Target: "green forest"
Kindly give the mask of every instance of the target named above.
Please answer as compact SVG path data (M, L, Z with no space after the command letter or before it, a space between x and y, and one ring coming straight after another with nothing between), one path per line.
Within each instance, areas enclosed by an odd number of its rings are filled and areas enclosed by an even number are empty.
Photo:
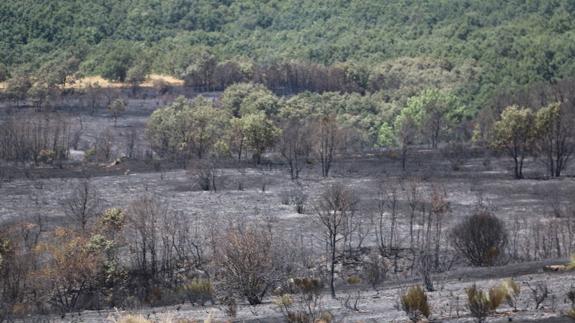
M499 90L522 87L531 84L569 78L575 72L575 39L574 26L575 2L568 0L422 0L176 0L97 0L91 1L69 0L37 1L33 0L5 0L0 3L0 75L0 79L24 73L35 73L66 62L80 75L99 74L112 79L126 80L130 69L150 71L184 78L194 72L207 73L206 64L235 64L233 72L248 74L257 66L270 66L283 63L314 64L321 67L341 66L354 83L353 91L371 92L393 86L394 77L405 78L404 74L394 75L395 67L408 59L421 70L430 65L465 75L452 86L459 98L471 108L478 110ZM445 83L444 74L431 76L436 87Z

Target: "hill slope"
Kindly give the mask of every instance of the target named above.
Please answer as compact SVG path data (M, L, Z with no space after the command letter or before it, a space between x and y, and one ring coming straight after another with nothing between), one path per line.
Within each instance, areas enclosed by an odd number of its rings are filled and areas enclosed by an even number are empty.
M575 19L575 2L568 0L422 0L265 0L96 0L92 1L68 0L37 1L33 0L5 0L0 3L0 61L13 75L19 66L34 71L51 61L73 56L80 61L80 71L86 74L99 73L102 66L110 60L130 65L139 60L149 61L152 72L180 74L193 64L194 57L209 55L220 61L228 59L264 63L293 60L331 65L340 62L354 62L373 68L384 61L405 57L427 57L443 59L448 67L471 63L479 65L481 72L479 80L470 85L463 93L469 101L490 95L495 88L520 86L541 81L547 82L570 77L575 73Z

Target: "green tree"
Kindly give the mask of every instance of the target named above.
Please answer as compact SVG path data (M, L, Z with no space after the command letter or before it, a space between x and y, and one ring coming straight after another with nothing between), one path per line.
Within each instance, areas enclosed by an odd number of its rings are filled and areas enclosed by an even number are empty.
M106 53L101 64L98 69L103 78L113 81L125 82L128 72L134 63L135 59L132 46L121 43L116 45Z
M128 70L126 76L126 81L131 84L132 88L136 90L140 84L144 82L150 71L150 65L146 62L138 62Z
M214 87L214 72L217 64L217 60L210 50L205 48L193 48L191 54L183 63L183 69L179 76L184 79L186 85L206 91L211 91Z
M7 67L5 64L1 64L0 62L0 82L4 82L4 81L8 80L10 75Z
M534 135L534 119L532 111L528 108L524 108L514 105L506 108L502 113L499 120L495 123L492 144L496 149L500 149L507 152L514 162L514 177L517 179L523 179L523 169L524 161L529 152L533 149Z
M183 97L178 98L172 105L156 110L150 118L147 128L147 133L153 147L163 155L169 154L173 156L182 153L193 152L201 159L214 149L214 145L221 140L221 138L228 127L230 119L228 114L220 109L216 109L213 105L213 102L200 96L193 101L189 101Z
M456 100L454 96L447 94L435 89L424 90L420 95L409 99L406 108L416 122L420 133L425 140L429 140L432 148L436 149L441 138L451 129L452 121L456 116Z
M281 130L277 127L274 124L263 112L246 115L243 118L243 129L245 136L247 146L252 149L254 159L256 164L260 164L262 155L265 151L267 149L273 146L281 133Z
M263 110L269 116L274 115L279 112L280 106L278 98L264 86L260 84L244 83L238 83L227 88L224 92L221 99L221 103L224 109L234 116L239 117L251 113L256 113Z
M395 135L392 127L386 122L385 122L383 123L382 123L379 129L378 136L378 145L382 146L383 147L389 147L394 145L395 143Z
M32 87L32 81L28 75L18 75L8 80L6 88L5 93L7 97L16 102L17 105L19 105L21 101L25 100L28 92Z
M397 117L394 123L394 129L397 142L401 150L401 159L402 169L406 171L407 163L407 159L409 151L410 146L414 143L416 136L416 122L411 114L407 113L406 114L404 109L401 114Z

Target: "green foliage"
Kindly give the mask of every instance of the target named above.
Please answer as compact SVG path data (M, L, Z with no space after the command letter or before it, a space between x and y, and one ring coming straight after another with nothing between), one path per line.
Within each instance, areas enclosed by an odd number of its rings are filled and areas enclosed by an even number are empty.
M533 149L533 143L536 136L533 113L529 108L521 108L517 106L509 106L502 113L499 121L494 124L494 134L492 140L492 144L494 148L506 151L515 162L515 178L519 179L523 178L522 167L523 169L523 161L528 153Z
M428 318L431 314L431 310L428 301L427 296L425 292L421 286L415 286L410 288L400 297L401 306L412 322L418 322L422 317Z
M387 147L393 146L395 141L395 137L393 131L393 130L389 125L388 123L384 123L380 126L378 136L378 143L380 146Z
M452 94L443 92L435 89L427 89L420 93L420 94L409 99L405 108L402 109L400 114L405 118L409 116L414 122L421 142L429 142L433 148L437 148L439 141L447 136L455 124L462 119L462 109L458 104L457 99Z
M273 0L269 1L237 0L160 1L156 0L106 1L54 0L49 2L29 0L5 0L0 3L0 62L12 72L23 65L35 70L61 53L73 53L81 62L83 73L100 73L113 80L124 80L129 70L144 53L150 53L151 71L185 77L190 82L208 88L217 85L205 83L206 75L215 75L217 69L237 72L240 79L251 74L254 62L258 64L296 61L335 66L360 92L386 90L390 99L411 97L423 89L418 84L456 91L456 95L474 111L483 105L498 89L567 78L575 73L575 61L571 59L575 37L574 24L575 5L569 0L497 1L465 0L381 1L377 0L351 1Z
M502 113L499 121L495 122L493 145L499 148L514 149L514 145L522 145L516 149L528 149L528 145L534 137L533 116L532 111L527 108L523 108L516 106L509 106Z
M269 115L275 115L279 109L279 102L277 97L262 85L249 83L238 83L227 88L222 95L221 101L223 108L229 112L233 116L238 117L253 113L257 113L262 111Z
M263 112L246 115L246 116L242 118L243 130L247 145L253 150L256 163L259 163L262 155L266 149L272 146L280 135L281 131Z
M149 72L150 67L148 63L144 61L140 61L129 69L126 74L126 81L136 86L141 83L144 82Z
M0 62L0 82L3 82L7 80L10 76L7 66L5 64L1 64Z
M105 78L114 81L125 82L129 72L137 58L136 55L136 49L129 44L119 43L121 44L114 45L103 55L101 64L97 68L96 72L100 73ZM138 59L142 59L140 56Z
M5 93L8 98L18 102L24 100L28 92L32 87L32 83L30 78L26 75L18 75L8 80L6 88Z
M119 208L109 208L103 213L100 220L102 224L106 227L118 232L122 229L125 223L126 219L125 214L123 210Z
M155 150L162 155L176 155L182 153L186 154L190 152L194 153L200 158L205 157L207 153L212 152L223 134L229 122L229 115L224 111L214 108L212 101L199 97L192 101L189 101L183 97L179 97L176 101L167 107L156 110L151 116L148 122L147 130L147 134Z

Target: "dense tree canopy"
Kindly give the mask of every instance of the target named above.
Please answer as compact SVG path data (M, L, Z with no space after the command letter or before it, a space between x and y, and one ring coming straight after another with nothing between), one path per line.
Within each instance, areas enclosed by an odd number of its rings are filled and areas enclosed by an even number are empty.
M408 71L397 69L397 59L405 57L417 58L417 69L429 70L426 60L436 61L439 67L428 80L435 85L446 86L445 81L465 72L470 82L464 82L455 89L469 106L479 108L500 86L511 87L537 82L550 82L572 76L575 71L573 56L575 3L569 0L512 0L508 1L458 0L393 1L363 0L312 1L308 0L173 0L91 1L69 0L39 1L27 0L8 0L0 2L0 64L9 68L1 74L15 75L14 71L36 71L48 62L65 54L81 61L79 68L82 73L100 73L113 79L124 80L130 69L143 55L151 61L150 70L185 78L195 85L209 89L224 86L217 77L243 81L254 74L254 63L264 67L270 63L298 61L338 67L332 71L317 70L317 75L330 75L330 80L339 75L348 82L347 89L376 91L382 89L392 92L403 82ZM312 79L296 68L283 71L299 81L297 87L310 87Z

